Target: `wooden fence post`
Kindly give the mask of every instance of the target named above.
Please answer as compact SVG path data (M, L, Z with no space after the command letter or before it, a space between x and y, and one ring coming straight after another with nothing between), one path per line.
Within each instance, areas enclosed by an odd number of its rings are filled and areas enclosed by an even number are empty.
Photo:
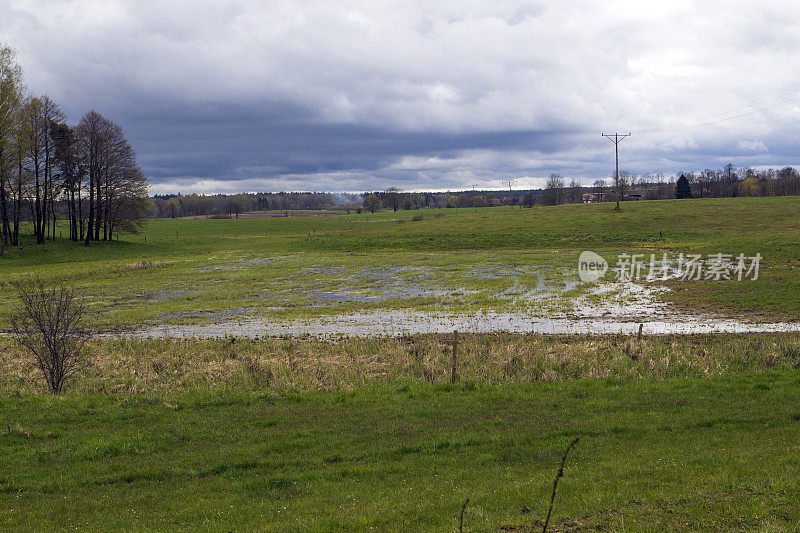
M452 364L451 383L455 384L457 379L457 360L458 338L458 331L454 330L453 344L452 355Z

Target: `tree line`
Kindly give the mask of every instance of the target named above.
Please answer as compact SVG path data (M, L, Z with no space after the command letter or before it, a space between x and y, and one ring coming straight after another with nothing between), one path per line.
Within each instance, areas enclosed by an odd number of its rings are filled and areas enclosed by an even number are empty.
M395 188L358 194L306 192L297 192L197 195L154 195L150 216L157 218L174 218L200 216L235 218L238 214L250 211L321 210L335 208L373 212L384 210L413 210L427 208L464 208L518 205L526 207L588 202L614 202L621 191L621 200L660 199L675 199L677 177L660 174L635 175L621 170L619 193L613 179L599 180L588 186L583 185L575 178L567 179L552 173L543 189L481 190L450 192L405 192ZM690 185L690 194L694 197L718 197L800 195L800 174L792 167L761 170L747 167L737 169L730 164L718 170L705 170L701 172L683 172Z
M217 218L235 218L242 213L260 211L316 210L339 209L351 211L375 211L384 209L401 210L412 210L426 208L467 207L485 207L505 205L515 205L522 202L527 190L515 190L510 197L508 191L470 191L461 193L443 192L404 192L394 187L383 191L356 193L294 192L222 194L166 194L153 196L150 213L152 218L176 218L202 216Z
M176 194L154 195L150 215L155 218L176 218L196 216L204 216L233 218L242 213L252 211L321 210L339 206L353 206L361 202L359 194L307 192L281 192L277 193L245 193L228 195L224 194L201 195L195 194Z
M591 186L583 185L575 178L567 179L555 173L550 175L543 189L481 190L449 192L405 192L395 188L358 194L350 193L294 192L201 195L195 194L154 195L150 216L157 218L176 218L194 216L213 216L232 217L250 211L321 210L333 208L359 209L374 212L385 209L396 211L429 208L458 208L518 205L526 206L589 202L614 202L619 195L621 200L658 199L674 199L677 177L685 174L694 197L776 196L800 195L800 172L789 166L779 169L754 169L750 167L736 168L730 164L716 170L708 169L698 172L682 172L670 177L662 173L637 175L621 170L619 192L613 179L597 179Z
M582 185L576 178L566 179L556 173L550 175L543 189L445 192L427 192L423 193L403 192L393 187L384 191L363 193L362 209L373 213L383 209L401 210L427 208L461 208L518 205L526 207L558 205L567 203L602 202L615 202L619 196L620 200L651 200L676 198L676 184L678 176L685 176L689 184L688 192L679 193L677 197L700 197L777 196L800 195L800 172L789 166L778 169L756 169L749 167L735 168L731 163L718 170L707 169L700 172L684 172L669 177L662 173L637 175L621 170L618 189L613 179L597 179L589 186Z
M790 165L779 169L757 169L750 167L735 168L732 163L718 169L705 169L701 171L686 171L668 177L663 174L648 174L636 175L620 170L620 181L623 199L647 199L651 200L676 198L676 187L679 176L685 176L689 184L688 195L697 198L746 197L759 196L789 196L800 195L800 173ZM612 181L597 180L592 187L586 187L587 192L606 201L615 201L617 193Z
M30 95L25 88L22 70L15 60L15 50L9 46L0 44L0 252L4 252L7 246L20 246L20 233L28 222L38 245L55 239L60 222L65 224L71 240L88 244L93 241L110 240L118 233L138 232L148 212L147 180L136 162L135 152L125 137L121 127L94 110L87 112L76 125L66 124L66 115L48 95Z

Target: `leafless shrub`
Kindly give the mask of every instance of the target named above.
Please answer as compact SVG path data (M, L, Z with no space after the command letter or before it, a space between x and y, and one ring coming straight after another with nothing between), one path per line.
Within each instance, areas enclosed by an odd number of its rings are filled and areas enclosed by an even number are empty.
M50 391L55 394L60 393L65 383L72 375L86 367L89 363L83 352L84 345L91 336L90 331L84 326L85 308L76 298L74 290L63 287L57 288L47 288L44 282L39 278L17 283L17 291L22 304L12 316L12 329L21 344L27 348L34 356L36 365L43 374Z

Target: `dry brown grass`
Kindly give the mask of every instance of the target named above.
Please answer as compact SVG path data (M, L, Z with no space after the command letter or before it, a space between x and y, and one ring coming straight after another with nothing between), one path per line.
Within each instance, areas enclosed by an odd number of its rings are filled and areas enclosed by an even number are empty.
M86 348L93 365L68 385L69 391L159 393L183 390L227 388L242 389L260 388L308 390L349 389L368 385L418 382L449 383L452 366L452 335L422 335L410 337L329 341L285 339L245 340L133 340L93 340ZM663 378L682 376L713 376L736 371L800 368L800 333L770 334L643 337L641 341L625 336L569 337L503 334L459 335L458 375L459 381L490 384L612 378L616 379ZM44 391L40 376L20 344L9 337L0 339L0 388L21 393Z

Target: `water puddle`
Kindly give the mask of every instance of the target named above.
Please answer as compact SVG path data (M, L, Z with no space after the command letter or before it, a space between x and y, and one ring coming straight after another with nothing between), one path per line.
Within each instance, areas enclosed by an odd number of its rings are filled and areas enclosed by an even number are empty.
M751 323L711 317L658 318L650 320L626 320L618 318L587 318L526 316L516 313L479 312L471 315L457 314L437 314L397 311L379 311L339 316L289 321L280 323L259 319L242 320L204 325L165 325L137 331L134 335L140 337L184 337L213 338L229 336L249 338L284 336L329 338L342 336L351 337L394 336L410 334L447 333L455 330L468 333L488 333L495 332L561 334L635 334L642 323L644 334L741 333L800 331L800 323Z
M658 301L657 296L667 288L627 283L623 284L600 284L575 299L571 311L544 316L533 313L481 311L474 313L438 313L397 310L376 310L281 322L258 318L244 318L205 325L164 325L136 331L134 335L142 337L185 337L212 338L230 336L248 338L284 336L329 338L343 336L349 337L394 336L410 334L447 333L456 330L467 333L510 332L515 333L568 334L636 334L641 323L644 334L744 333L800 331L800 323L756 323L705 315L688 315L675 312L665 303Z

